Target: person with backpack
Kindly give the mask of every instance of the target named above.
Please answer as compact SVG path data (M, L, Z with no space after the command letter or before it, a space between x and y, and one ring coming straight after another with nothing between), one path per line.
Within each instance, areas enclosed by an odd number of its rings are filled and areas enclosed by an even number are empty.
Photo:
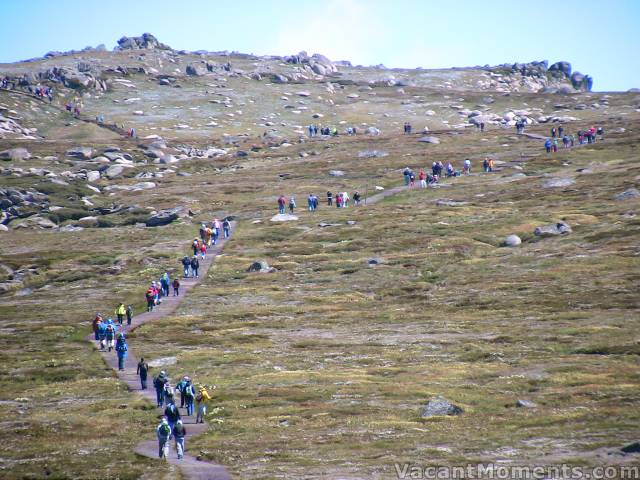
M198 271L200 264L198 259L196 255L194 255L191 260L190 264L192 272L192 276L195 278L199 277L198 276Z
M118 369L122 372L125 368L125 364L128 348L125 337L125 333L119 333L116 344L115 349L118 359Z
M333 204L333 195L331 191L327 191L326 195L327 197L327 204L330 208Z
M222 224L223 231L224 235L224 239L228 239L230 236L230 231L231 225L228 219L225 218Z
M171 437L173 434L173 430L175 425L177 421L181 419L181 416L179 410L174 402L169 402L164 411L164 414L167 419L169 426L171 429Z
M159 443L159 458L167 458L168 454L168 444L171 433L171 429L166 418L163 418L160 423L156 429L158 439Z
M98 330L98 337L100 350L102 351L105 349L106 345L106 339L107 323L100 320L97 326Z
M126 309L123 303L120 303L116 309L115 310L115 314L116 314L119 325L123 324L124 317L126 313Z
M196 397L197 407L197 414L196 423L204 423L204 417L206 414L206 402L211 399L210 395L204 386L201 386Z
M127 323L127 325L131 325L133 316L133 309L132 305L128 305L126 309Z
M106 334L105 333L106 345L109 353L110 352L111 352L114 346L115 330L112 319L110 317L107 321Z
M185 403L185 401L184 390L186 386L187 382L187 377L185 376L177 383L176 388L180 394L180 403L181 403L180 407L184 409Z
M463 172L465 175L469 175L471 172L471 162L469 159L465 159L463 163Z
M141 389L146 391L147 387L147 379L149 367L145 361L142 356L137 366L137 374L139 376L141 383Z
M551 148L552 144L550 139L548 137L545 141L544 145L547 153L551 153Z
M177 279L178 278L174 279L172 286L173 286L173 295L175 296L179 296L179 292L180 284L179 280Z
M205 241L206 225L203 223L202 223L199 229L199 234L200 238L204 243Z
M165 385L168 381L165 371L161 371L159 375L154 378L153 383L156 392L157 406L162 408L164 400L164 393Z
M185 447L185 442L186 430L183 424L182 420L178 419L173 429L173 434L175 439L175 443L177 455L177 459L182 459L184 455Z
M284 214L285 212L286 202L287 204L286 199L284 196L285 195L280 195L277 201L279 210L279 214Z
M99 341L99 325L102 323L103 319L101 314L97 313L92 323L92 328L94 333L94 337L96 341Z
M200 247L200 249L201 259L204 260L206 256L207 250L207 245L204 243L202 243Z
M181 261L184 271L184 278L188 278L189 277L189 273L190 265L191 262L188 256L185 255Z
M290 214L293 214L296 206L296 204L294 196L290 196L292 197L289 200L288 206L289 208Z
M194 239L194 240L192 243L192 245L193 255L197 255L199 253L200 249L200 243L198 239Z
M361 193L360 195L359 191L355 191L353 195L353 199L356 206L359 205L360 205L361 197Z
M161 283L162 292L165 297L169 296L170 278L168 272L165 272L162 276L160 281Z
M175 403L175 394L174 389L171 385L167 378L167 380L164 386L163 396L165 405L168 405L172 403Z
M563 126L559 126L558 129L558 138L562 138L563 136L564 129Z
M147 291L146 290L145 296L147 304L147 312L152 312L154 308L155 304L155 298L156 294L155 289L151 285Z
M186 408L187 412L187 416L193 415L194 407L194 401L196 393L195 394L195 389L190 378L186 377L187 381L184 390L184 395Z

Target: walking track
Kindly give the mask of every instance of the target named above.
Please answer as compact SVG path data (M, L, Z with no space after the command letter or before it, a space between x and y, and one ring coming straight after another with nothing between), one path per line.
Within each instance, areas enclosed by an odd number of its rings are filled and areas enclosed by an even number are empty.
M232 478L223 466L205 461L200 461L188 453L189 440L207 429L207 423L195 424L195 415L186 416L186 409L180 409L183 422L187 431L184 459L178 460L175 450L175 444L171 444L168 462L179 467L185 479L200 480L229 480ZM199 278L193 278L181 279L180 296L175 296L164 297L162 303L151 312L142 313L134 317L131 326L125 325L118 331L128 333L140 326L150 322L158 321L174 313L185 298L189 291L205 278L211 265L224 248L226 242L223 238L217 245L212 247L207 253L206 259L200 261ZM151 377L147 389L142 391L139 378L136 372L139 359L134 355L135 345L130 343L124 371L118 371L118 361L115 352L100 352L107 365L114 369L118 378L127 385L130 390L137 393L156 405L156 396ZM158 459L158 442L155 438L141 442L134 450L139 455L151 458ZM97 349L97 344L92 333L86 337ZM236 224L232 222L230 234L233 234Z

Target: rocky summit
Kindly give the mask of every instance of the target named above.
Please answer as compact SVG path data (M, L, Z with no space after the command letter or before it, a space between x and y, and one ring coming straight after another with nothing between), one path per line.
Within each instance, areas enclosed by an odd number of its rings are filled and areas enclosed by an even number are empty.
M121 37L116 44L65 51L0 66L0 348L4 359L0 383L0 419L4 428L0 478L371 479L401 478L403 465L595 466L639 464L638 331L640 252L640 92L596 92L598 79L574 70L584 65L542 60L432 69L365 65L324 51L301 51L301 43L277 55L171 48L158 33ZM163 460L161 416L173 417L172 398L187 430L184 458L171 440L167 461ZM189 381L197 388L194 413L178 402ZM117 354L107 346L107 323L124 335ZM290 21L316 35L318 21ZM222 17L191 28L218 30ZM148 368L147 389L138 373ZM414 469L403 478L421 478Z

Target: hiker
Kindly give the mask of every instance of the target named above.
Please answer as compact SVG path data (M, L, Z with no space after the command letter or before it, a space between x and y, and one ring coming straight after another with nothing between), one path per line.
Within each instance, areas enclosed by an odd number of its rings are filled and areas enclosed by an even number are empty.
M483 162L483 171L486 173L490 172L489 171L489 163L488 158L485 158Z
M446 176L449 177L455 177L456 175L453 167L451 163L452 162L448 162L446 168Z
M196 255L194 255L191 260L190 264L192 272L192 277L198 278L198 271L200 264L198 259Z
M142 390L147 390L147 379L149 367L142 356L137 366L137 370L136 374L139 375Z
M199 233L200 237L203 242L205 241L205 235L206 227L204 223L202 223L199 229Z
M116 314L119 325L123 324L124 317L126 313L126 309L123 303L120 303L116 309L115 310L115 314Z
M313 205L313 195L311 194L310 193L307 199L308 206L308 210L311 212L315 211L314 210Z
M206 256L207 251L207 247L206 243L203 242L200 246L200 249L201 259L204 260Z
M600 127L597 128L596 132L598 136L599 136L601 141L605 140L604 139L604 128L600 126Z
M98 333L99 347L102 352L106 347L106 340L107 324L101 320L97 323Z
M483 132L484 132L485 128L485 124L486 123L482 122L480 124L480 131Z
M108 349L108 352L111 352L114 346L115 330L112 319L110 317L107 321L106 332L105 336L107 349Z
M410 178L412 173L410 168L409 167L405 167L405 168L402 173L403 173L404 180L405 186L408 186L410 182Z
M193 256L197 256L200 250L200 242L198 239L194 239L195 240L192 243Z
M197 410L196 423L204 423L204 417L206 414L206 402L211 399L211 397L205 387L201 386L196 397L197 406Z
M342 208L343 206L343 201L342 194L338 192L336 195L336 207L338 208Z
M558 140L559 139L555 138L553 140L553 151L555 154L558 150Z
M165 405L174 404L175 404L174 393L175 395L174 389L171 385L168 379L167 380L164 385L163 394L163 398Z
M212 239L213 231L210 227L206 226L204 232L204 243L206 243L208 247L210 247L212 242Z
M168 381L165 371L161 371L159 375L154 378L153 383L156 392L157 406L162 408L164 399L164 391L165 385Z
M294 196L290 196L292 197L289 200L288 205L290 213L291 214L293 214L296 206L296 204Z
M228 239L230 236L230 230L231 226L230 221L226 218L225 218L222 224L222 226L224 234L224 239Z
M575 141L575 137L572 133L572 136L571 134L569 138L570 140L570 147L574 147Z
M488 161L489 165L489 172L493 172L495 167L495 163L492 157L489 157Z
M326 195L327 197L327 204L330 208L333 204L333 195L331 191L327 191Z
M360 205L361 197L361 193L360 195L359 191L355 191L353 195L353 198L355 205Z
M350 198L347 192L342 192L342 198L343 208L347 208L348 207L348 203L350 199Z
M118 360L118 369L123 372L125 364L128 348L125 337L125 333L120 333L117 339L115 350L117 354Z
M184 278L188 278L189 276L189 271L191 262L188 256L184 256L181 262L183 266L184 272Z
M559 126L558 129L558 138L562 138L563 136L564 129L563 126Z
M180 413L175 403L171 402L165 407L164 414L167 419L170 428L172 432L176 423L181 417Z
M415 185L415 175L412 171L410 175L410 180L409 187L413 188Z
M174 280L172 285L173 289L173 296L179 296L179 292L180 284L179 280L177 278L175 279Z
M420 188L427 188L426 175L424 169L421 169L418 176L419 180Z
M550 153L551 151L551 146L552 144L550 139L548 137L545 141L544 145L547 153Z
M565 134L562 138L563 146L564 149L568 149L569 148L569 144L570 140L568 136L566 135Z
M186 377L187 381L184 390L185 403L187 412L187 416L192 416L194 409L195 389L191 380L189 377Z
M99 325L102 323L103 319L101 314L97 313L92 323L92 326L95 340L97 341L100 339L99 336Z
M171 283L170 281L170 277L167 271L162 276L160 281L161 285L162 291L163 296L169 296L169 288Z
M166 418L163 418L160 423L156 429L158 439L159 443L159 458L167 458L168 454L168 443L171 433L171 429Z
M184 409L184 400L185 400L183 392L186 385L186 376L183 376L180 380L176 385L176 389L180 394L181 405L179 406Z
M471 172L471 162L469 159L465 159L463 165L463 172L465 175L469 175Z
M221 226L220 222L216 217L212 223L212 232L213 244L215 245L217 244L217 240L219 236L220 232L220 228Z
M553 127L551 129L551 137L554 138L556 137L556 129L557 128Z
M127 325L131 325L133 316L133 309L132 305L128 305L126 309L127 323Z
M286 203L286 198L282 195L281 194L277 201L278 203L279 210L279 214L284 214L287 201Z
M155 290L152 284L147 290L145 294L146 301L147 303L147 312L152 312L155 305Z
M173 433L175 438L175 443L177 455L177 459L182 459L184 455L186 430L181 420L179 419L173 429Z

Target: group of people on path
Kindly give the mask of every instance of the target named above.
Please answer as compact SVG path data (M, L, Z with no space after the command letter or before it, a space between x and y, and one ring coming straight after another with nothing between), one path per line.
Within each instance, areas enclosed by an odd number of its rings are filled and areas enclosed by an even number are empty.
M442 161L433 161L430 172L426 172L422 168L417 175L410 167L405 167L402 172L405 186L412 187L416 187L416 179L418 180L420 188L426 188L430 185L435 185L444 177L458 177L462 175L469 175L471 172L471 160L467 158L463 162L462 171L456 170L450 161L445 167ZM482 164L485 172L492 172L495 166L492 158L487 157Z
M124 315L127 315L127 324L131 326L132 312L132 307L129 305L126 309L122 303L116 309L116 314L118 318L118 323L116 323L110 317L106 320L103 319L102 314L97 313L92 323L92 327L94 334L94 338L98 343L99 350L111 352L115 350L118 360L118 369L122 371L125 365L128 349L124 332L117 332L122 327Z
M158 281L152 281L145 293L145 299L147 306L147 312L152 312L156 306L161 305L163 297L168 297L170 286L173 286L174 292L174 296L176 296L179 290L180 284L176 278L172 283L169 273L165 271Z
M189 376L183 376L174 388L171 384L167 372L163 370L153 380L153 384L156 394L156 401L158 409L164 407L163 416L156 430L159 446L159 458L168 458L168 449L170 440L175 438L175 445L178 459L184 458L186 431L179 408L186 408L186 416L193 416L195 407L196 417L196 423L204 423L204 419L207 409L207 402L212 399L205 385L196 386ZM147 389L147 382L149 367L142 357L137 368L143 390ZM176 390L180 396L180 407L177 406L175 396Z
M352 199L355 205L360 205L363 197L359 191L355 191L351 197L349 195L347 191L333 193L333 192L327 190L326 195L327 206L331 207L335 204L336 208L347 208ZM287 199L284 195L280 195L277 200L279 214L285 214L288 208L289 214L294 214L297 204L294 196L293 195ZM318 196L312 193L307 198L307 207L310 212L315 212L318 208L320 203Z
M337 127L329 127L327 126L323 127L313 124L308 126L309 137L317 137L318 135L325 136L338 136L339 134ZM350 127L346 127L345 132L348 135L357 135L357 127L353 126L348 126Z
M551 127L550 132L551 136L545 139L544 146L547 153L557 153L559 146L559 141L562 141L564 150L575 146L575 136L572 134L566 134L562 125L556 128L555 126ZM592 126L591 128L577 131L578 143L581 145L586 143L589 144L596 143L598 135L602 141L604 138L604 131L603 127L597 127Z

